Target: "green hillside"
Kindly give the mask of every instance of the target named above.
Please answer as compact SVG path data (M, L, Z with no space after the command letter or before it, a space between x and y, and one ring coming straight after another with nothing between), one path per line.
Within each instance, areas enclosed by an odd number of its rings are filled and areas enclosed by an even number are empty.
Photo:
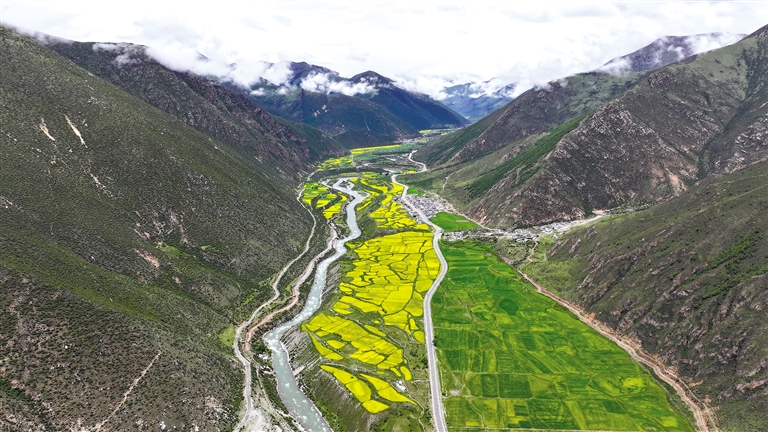
M37 42L2 27L0 35L0 161L0 278L2 289L0 312L0 412L0 430L63 430L128 425L207 430L233 427L242 390L242 372L231 360L231 347L221 345L218 335L254 305L269 297L267 280L302 247L312 223L287 181L261 174L255 161L229 143L216 140L78 67ZM122 405L121 400L146 368L147 372Z
M768 157L768 147L764 146L768 107L768 26L735 44L652 72L638 80L630 75L586 74L568 78L520 96L502 110L466 129L429 144L417 153L421 159L433 164L432 171L412 176L407 181L443 194L465 213L490 226L533 225L555 221L582 218L595 210L652 204L677 196L697 181L715 173L733 172ZM563 135L546 155L535 151L542 133L554 134L571 120L591 111L574 130ZM532 152L538 155L536 168L514 162Z
M106 44L65 41L49 44L50 48L97 76L107 79L129 93L174 116L183 122L228 144L247 158L257 163L266 162L259 166L264 170L276 170L279 175L297 180L300 171L306 171L310 165L329 157L340 155L345 151L340 144L322 132L303 123L296 123L273 117L243 94L225 86L190 72L183 73L168 69L146 54L146 47L132 44Z
M677 198L644 211L611 217L589 227L577 229L539 251L524 270L541 284L561 296L584 306L587 311L620 332L641 341L644 348L678 371L699 398L711 400L725 431L760 431L768 425L767 370L765 360L768 356L768 331L764 311L768 303L768 162L763 162L731 174L710 177Z

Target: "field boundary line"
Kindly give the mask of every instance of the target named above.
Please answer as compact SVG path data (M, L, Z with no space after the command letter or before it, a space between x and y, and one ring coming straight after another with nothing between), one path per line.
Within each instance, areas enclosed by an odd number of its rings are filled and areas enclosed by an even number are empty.
M605 324L587 315L583 308L561 298L537 283L530 277L521 271L516 269L521 276L535 287L539 293L546 296L570 311L586 324L616 344L627 352L632 359L652 369L656 375L675 390L683 401L691 410L694 416L696 429L702 432L721 432L717 426L717 420L709 406L699 400L682 379L674 371L669 371L663 363L646 352L636 343L623 337Z

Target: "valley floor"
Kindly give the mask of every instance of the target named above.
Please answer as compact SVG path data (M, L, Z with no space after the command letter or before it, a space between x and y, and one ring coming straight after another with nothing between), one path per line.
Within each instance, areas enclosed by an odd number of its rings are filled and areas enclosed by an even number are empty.
M410 215L404 205L409 201L402 186L381 174L352 172L335 173L369 195L356 209L363 236L349 245L350 250L340 264L338 281L332 284L319 312L301 325L306 347L301 357L300 378L335 430L447 430L501 430L580 430L603 431L652 430L693 431L689 419L676 406L676 402L645 368L635 362L645 358L620 340L601 335L566 308L536 290L495 254L492 235L482 240L463 240L455 235L439 244L447 259L447 273L432 301L433 311L421 307L427 292L443 267L432 246L434 236L417 209ZM304 191L304 201L343 229L344 205L348 197L332 191L322 182L307 182ZM436 382L430 386L425 345L430 339L424 312L431 314L437 355ZM355 170L354 157L324 163L325 168ZM463 217L444 214L433 219L450 227L463 226ZM441 403L429 408L429 389L442 389ZM703 411L695 413L700 430L707 430L703 418ZM402 154L395 161L408 163Z

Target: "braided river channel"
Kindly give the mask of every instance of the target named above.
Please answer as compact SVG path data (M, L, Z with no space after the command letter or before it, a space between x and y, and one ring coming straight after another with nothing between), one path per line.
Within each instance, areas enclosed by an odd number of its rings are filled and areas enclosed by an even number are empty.
M332 263L344 255L347 250L346 243L359 237L361 232L358 226L355 208L366 196L348 187L341 186L345 179L340 179L332 187L354 198L347 206L346 221L351 232L335 244L335 250L334 254L320 262L317 267L314 280L304 307L298 315L288 322L270 331L263 337L267 346L272 352L272 363L277 383L278 392L283 402L304 428L310 431L331 431L330 427L314 404L300 389L295 379L289 359L289 354L281 340L282 336L293 327L310 318L320 307L322 300L322 294L326 284L328 269Z

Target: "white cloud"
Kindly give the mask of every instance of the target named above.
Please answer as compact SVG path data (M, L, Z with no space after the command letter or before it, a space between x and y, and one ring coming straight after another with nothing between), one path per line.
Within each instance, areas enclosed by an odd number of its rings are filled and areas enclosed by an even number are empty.
M720 34L708 35L700 35L692 38L690 42L695 53L701 53L716 49L725 46L733 44L739 41L741 37L735 34L726 34L718 33Z
M369 83L363 80L357 83L353 83L346 81L341 81L337 80L335 75L324 73L311 73L300 82L300 87L307 91L324 93L329 94L334 93L338 93L350 96L361 94L370 94L376 92L376 88Z
M598 67L613 58L623 56L664 35L686 35L715 32L750 33L768 22L768 2L617 2L589 1L503 2L468 2L455 0L416 3L383 1L350 2L334 1L278 1L236 2L221 0L212 7L211 3L191 0L180 7L177 2L136 1L116 14L110 2L66 1L26 1L3 0L0 6L1 21L74 40L109 42L128 42L152 46L153 56L178 68L212 70L227 74L238 83L248 83L266 73L270 82L284 82L287 75L280 61L305 61L339 71L342 76L351 76L370 69L396 80L401 86L435 96L440 94L438 83L483 82L495 77L506 83L519 82L518 90ZM195 57L199 52L211 60L205 65ZM277 67L266 67L263 62L276 63Z

